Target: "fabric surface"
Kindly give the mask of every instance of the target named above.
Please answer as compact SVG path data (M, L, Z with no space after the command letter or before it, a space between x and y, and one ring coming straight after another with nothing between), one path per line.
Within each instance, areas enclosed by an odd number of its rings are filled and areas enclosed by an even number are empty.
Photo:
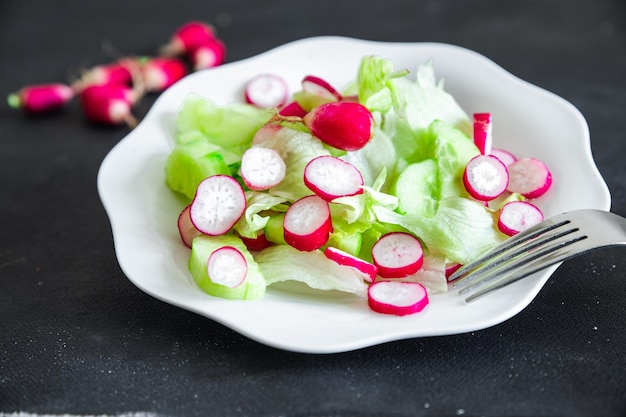
M532 303L518 315L497 326L466 334L405 340L339 354L315 355L288 352L260 345L211 320L154 299L133 286L117 265L109 222L96 190L97 168L109 150L128 133L127 127L103 128L86 123L76 102L64 111L45 117L28 117L0 104L0 416L65 415L357 417L402 416L626 416L626 255L621 247L588 254L562 265ZM623 159L626 154L626 7L621 0L480 1L428 0L342 2L322 0L316 2L220 0L204 1L8 1L0 3L0 92L5 95L25 85L72 79L80 70L122 54L153 54L180 24L195 19L213 23L228 49L228 63L246 58L292 40L321 35L340 35L382 41L434 41L456 44L482 53L515 75L566 98L582 112L590 125L592 154L611 191L613 212L626 216L626 181ZM150 99L137 109L140 117L150 108Z

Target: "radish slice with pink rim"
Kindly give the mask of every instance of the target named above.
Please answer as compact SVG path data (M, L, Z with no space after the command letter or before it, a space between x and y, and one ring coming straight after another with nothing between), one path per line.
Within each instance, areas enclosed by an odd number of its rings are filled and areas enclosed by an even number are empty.
M505 204L501 209L498 218L498 228L500 231L508 236L512 236L544 220L544 216L542 212L538 207L531 203L526 201L512 201Z
M190 217L193 224L198 230L205 234L214 236L227 233L243 214L246 206L246 201L244 192L240 184L232 177L225 175L215 175L202 180L199 184L190 208Z
M341 265L348 266L353 268L364 274L364 280L370 283L374 282L377 274L378 268L373 264L340 249L329 246L324 251L324 255L329 259Z
M316 95L328 100L329 101L338 101L342 99L342 95L329 83L322 78L311 75L306 75L301 83L304 91L308 93Z
M475 145L477 146L481 154L486 155L491 154L492 148L492 119L490 113L474 113L473 130L473 137Z
M259 147L251 147L246 150L242 157L240 169L241 176L248 189L257 191L266 190L277 185L284 179L286 172L286 167L285 163L279 154L274 149Z
M284 236L285 241L291 246L302 251L311 251L321 248L328 240L332 227L329 204L326 201L315 195L309 195L301 198L293 203L286 212L283 220Z
M191 222L190 211L191 205L187 205L181 212L179 215L177 222L179 233L183 242L188 248L192 248L192 243L194 238L202 234L193 224L192 220Z
M247 262L243 254L237 249L231 246L222 246L211 253L208 259L207 266L207 270L210 280L214 283L226 286L231 288L235 288L244 282L248 271L248 267Z
M516 161L517 161L517 157L512 153L506 150L498 148L492 148L491 153L491 155L496 157L508 167L511 164Z
M288 98L288 88L287 84L283 78L274 74L260 74L251 79L245 86L245 98L246 102L260 108L274 108L283 106Z
M467 192L474 198L482 202L493 200L506 191L509 180L509 174L505 165L496 157L489 155L478 155L469 161L464 171L463 180Z
M380 281L371 285L368 290L368 305L373 311L384 314L388 314L401 316L418 313L424 309L429 303L428 293L426 289L423 285L416 282L392 281Z
M416 273L423 266L423 249L419 240L414 236L408 233L402 232L392 232L384 235L372 246L372 254L373 262L378 269L378 274L384 278L402 278Z
M331 201L338 197L351 196L363 193L363 177L359 170L351 164L339 158L327 155L323 155L312 159L306 166L304 172L304 182L306 186L323 199L327 201Z
M552 181L552 174L546 165L541 161L535 158L522 158L508 166L509 174L509 178L508 191L520 194L527 198L536 198L544 194L551 187Z

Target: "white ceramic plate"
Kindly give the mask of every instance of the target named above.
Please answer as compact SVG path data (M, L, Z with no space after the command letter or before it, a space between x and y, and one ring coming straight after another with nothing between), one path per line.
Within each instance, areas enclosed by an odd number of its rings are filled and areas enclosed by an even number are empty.
M293 91L299 90L302 77L313 73L340 87L354 79L360 59L365 55L374 54L393 60L397 68L413 69L432 58L437 79L444 78L446 88L468 113L487 111L493 113L495 146L508 149L520 156L534 156L546 162L554 175L554 187L539 203L547 216L578 208L610 209L610 194L593 161L586 121L576 108L561 98L517 78L483 56L456 46L434 43L383 43L336 37L319 37L289 43L255 57L190 75L162 94L141 123L107 155L99 171L98 186L101 198L111 221L116 253L121 269L136 286L156 298L215 320L256 341L286 350L314 353L342 352L400 339L470 332L501 323L519 312L531 302L556 267L551 268L470 304L451 293L432 296L430 306L422 313L402 318L372 313L364 301L348 297L299 295L270 287L264 299L256 301L231 301L213 298L199 290L188 274L186 266L189 250L181 245L175 220L183 205L164 185L163 164L173 144L175 115L187 95L193 92L207 97L221 104L241 100L243 84L254 75L264 72L277 73L284 77Z

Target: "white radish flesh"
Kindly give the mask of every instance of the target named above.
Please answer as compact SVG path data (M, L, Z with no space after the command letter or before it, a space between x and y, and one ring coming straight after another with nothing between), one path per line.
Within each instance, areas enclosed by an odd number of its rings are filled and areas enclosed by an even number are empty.
M402 232L392 232L384 235L372 246L372 254L373 262L378 269L378 274L384 278L402 278L416 273L423 266L423 249L419 240L414 236L408 233Z
M187 205L181 212L178 217L177 224L180 236L183 242L187 247L191 248L193 240L196 236L203 234L194 226L190 216L190 211L191 205Z
M544 194L551 187L552 181L552 174L546 165L541 161L535 158L522 158L508 166L509 173L509 177L508 191L520 194L527 198L536 198Z
M373 311L384 314L388 314L401 316L418 313L423 310L429 303L428 293L424 286L415 282L391 281L380 281L371 285L368 290L368 305Z
M329 259L341 265L352 267L364 274L364 281L371 283L375 280L378 270L378 268L374 264L352 255L340 249L329 246L324 251L324 255Z
M353 165L339 158L333 156L325 155L312 159L306 166L304 172L304 181L305 185L324 200L329 201L339 197L356 195L363 192L363 178L359 170Z
M508 167L511 164L516 161L517 161L517 157L512 153L506 150L498 148L492 148L491 155L496 157Z
M243 214L246 206L246 201L244 192L240 184L232 177L225 175L215 175L205 179L199 183L197 190L190 209L190 217L195 227L203 233L213 236L223 234L230 230Z
M512 236L544 220L544 216L541 210L533 204L526 201L512 201L505 204L501 209L498 218L498 228L500 231L508 236Z
M309 75L304 77L301 84L305 92L319 96L329 101L338 101L342 99L342 95L329 83L321 78L311 75Z
M491 154L492 148L492 121L490 113L474 113L473 130L473 136L474 142L482 155L487 155Z
M246 277L248 269L247 261L242 253L237 249L231 246L223 246L212 253L209 257L207 264L207 270L210 280L214 283L226 286L233 289L243 283Z
M303 197L293 203L286 212L283 220L284 236L286 243L295 248L302 251L312 251L318 249L324 245L328 240L332 227L329 204L326 201L315 195Z
M509 175L506 166L496 157L489 155L478 155L470 160L467 165L464 172L463 179L466 190L472 197L480 201L489 201L496 198L506 191L509 180Z
M245 98L246 102L260 108L277 108L283 106L289 97L287 84L283 78L274 74L260 74L253 78L246 84L245 91Z
M277 185L284 179L286 171L286 167L285 163L279 154L274 150L269 148L255 147L251 147L245 151L242 157L240 169L241 175L244 182L251 190L266 190Z

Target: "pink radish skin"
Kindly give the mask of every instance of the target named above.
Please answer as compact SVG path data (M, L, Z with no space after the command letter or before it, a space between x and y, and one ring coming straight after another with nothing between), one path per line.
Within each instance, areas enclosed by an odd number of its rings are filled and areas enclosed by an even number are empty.
M304 182L307 187L320 197L329 202L339 197L356 195L363 193L363 177L359 170L351 164L336 157L324 155L312 159L306 166L304 172Z
M281 108L278 114L281 116L290 117L298 117L303 118L308 112L300 106L296 101L294 101L287 104Z
M273 137L282 127L280 124L274 123L269 122L260 128L255 134L252 140L252 146L261 145L269 139Z
M445 273L445 275L447 279L463 265L459 263L448 263L450 264L446 264Z
M198 187L190 208L190 217L192 222L197 229L205 234L214 236L223 234L229 231L240 218L243 214L246 206L246 201L244 192L240 184L232 177L225 175L215 175L205 179L199 183Z
M33 114L40 114L45 113L62 108L75 96L75 92L70 86L60 83L53 83L49 84L34 85L25 87L14 93L10 94L7 98L8 103L12 108L24 110L25 112Z
M401 316L413 314L420 312L429 304L428 294L426 288L421 284L414 282L392 281L380 281L371 285L368 290L368 304L371 310L378 313Z
M115 126L123 124L133 127L138 123L132 113L132 109L133 105L137 99L135 92L132 88L120 85L104 85L102 86L91 86L86 88L81 92L80 99L83 110L85 115L88 120L95 123Z
M544 220L544 216L541 210L533 204L526 201L513 201L506 203L501 209L498 218L498 229L507 236L512 236Z
M378 268L374 264L361 259L337 248L328 246L324 251L324 255L329 259L341 265L352 267L364 274L364 280L370 283L374 282L378 272Z
M329 101L339 101L342 99L342 95L328 82L318 77L312 75L308 75L304 77L301 83L304 91L308 93L316 95L325 99Z
M244 182L249 189L259 191L269 189L277 185L284 179L286 172L286 167L285 163L279 154L273 149L258 147L251 147L245 151L242 157L240 169L241 176Z
M192 243L194 238L202 234L193 224L190 217L190 204L183 209L179 215L177 223L179 233L183 242L188 248L192 248Z
M274 243L270 242L266 237L264 233L260 232L257 237L251 238L240 236L241 239L249 251L255 252L260 251L274 245Z
M211 25L204 22L196 21L190 21L179 27L174 33L167 44L160 48L160 53L163 55L168 56L188 54L195 49L215 37L215 33L214 29Z
M304 116L303 121L306 127L310 130L312 134L323 142L335 148L347 151L355 151L360 149L366 145L372 137L374 130L374 120L370 111L364 106L358 103L350 102L333 102L320 105L316 107Z
M332 224L328 202L315 195L303 197L293 203L286 212L283 222L284 234L285 241L291 246L301 251L313 251L318 249L326 243L332 230Z
M508 167L511 164L517 160L516 156L510 152L506 150L497 148L493 148L490 154L496 157Z
M483 202L492 200L496 198L506 191L509 180L509 174L505 165L496 157L489 155L478 155L469 161L464 171L463 180L467 192L475 199Z
M492 121L490 113L474 113L473 130L473 137L475 145L477 146L481 154L486 155L491 154L492 146Z
M93 67L83 74L79 80L71 85L76 91L80 92L86 87L98 85L99 86L112 84L129 86L133 84L138 64L135 59L130 58L126 58L110 64L104 65L100 65Z
M223 42L219 38L214 38L209 40L191 50L190 54L193 70L197 71L216 67L225 63L226 53L226 48Z
M248 264L243 254L237 249L231 246L224 246L211 253L208 259L207 266L208 276L213 283L223 285L230 288L234 288L242 284L245 280L248 270Z
M145 89L150 92L161 92L163 91L184 77L187 73L187 69L183 61L176 58L159 57L151 59L144 63L141 67Z
M392 232L384 235L372 246L372 254L373 262L378 269L378 274L384 278L402 278L416 273L423 266L423 249L419 240L414 236L408 233L402 232Z
M513 163L508 167L510 179L507 189L511 192L518 193L529 199L539 197L547 192L552 184L552 174L546 165L540 160L533 158L522 158Z
M283 78L274 74L261 74L256 76L247 83L245 89L245 98L246 102L260 108L268 109L269 108L277 108L283 106L289 97L287 84Z

